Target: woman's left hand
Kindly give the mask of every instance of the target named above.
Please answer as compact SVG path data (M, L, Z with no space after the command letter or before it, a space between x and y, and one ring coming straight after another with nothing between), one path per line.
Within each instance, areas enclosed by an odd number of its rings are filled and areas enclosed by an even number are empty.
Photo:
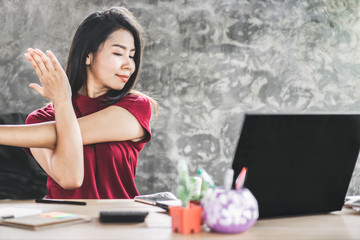
M64 102L71 101L71 88L66 74L54 54L50 50L46 51L48 56L41 51L42 50L29 48L25 56L31 64L35 71L41 83L41 86L32 82L29 86L32 88L41 95L41 96L50 100L55 104Z

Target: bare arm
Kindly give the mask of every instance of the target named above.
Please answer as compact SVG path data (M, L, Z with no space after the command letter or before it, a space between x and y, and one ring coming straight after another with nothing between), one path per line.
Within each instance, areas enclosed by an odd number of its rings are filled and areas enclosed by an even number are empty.
M145 135L145 131L135 117L125 109L116 106L112 106L97 112L79 119L78 121L81 131L83 145L98 143L103 142L132 140L135 141L142 139ZM57 139L57 135L55 131L57 127L53 121L49 123L32 125L28 125L24 127L29 127L30 132L34 132L35 135L42 134L38 137L45 139L41 142L35 139L38 148L31 148L31 152L39 163L49 175L65 189L73 189L81 186L81 182L77 182L73 180L72 172L68 170L69 166L64 166L63 169L68 172L61 172L59 166L55 165L54 164L53 169L49 169L49 159L54 158L54 150L45 148L39 144L44 144L53 148ZM70 183L64 183L61 181L68 181L69 179Z
M80 129L76 116L73 109L71 98L71 89L66 75L58 61L52 52L48 51L49 58L39 50L35 50L29 49L26 57L32 65L42 85L30 84L30 86L42 96L51 100L54 104L55 116L55 125L49 135L53 137L56 136L55 141L47 142L47 146L53 146L53 150L38 148L35 151L31 149L34 156L47 173L64 188L69 189L76 188L82 185L84 175L83 148Z
M104 142L119 141L125 141L130 140L134 141L141 140L145 135L145 131L138 121L130 112L123 108L115 106L112 106L78 119L78 123L80 128L82 139L82 144L85 145ZM0 125L0 144L14 146L33 148L46 148L51 150L55 149L57 138L55 121L54 121L35 124L21 125Z
M22 147L41 148L45 148L54 149L56 141L55 122L47 122L43 123L28 125L0 125L0 144L5 145Z

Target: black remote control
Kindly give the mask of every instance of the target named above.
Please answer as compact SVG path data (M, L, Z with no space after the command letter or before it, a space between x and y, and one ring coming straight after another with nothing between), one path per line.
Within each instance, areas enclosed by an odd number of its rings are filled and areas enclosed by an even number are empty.
M145 218L148 214L148 212L146 211L101 211L100 214L99 220L103 223L135 223L144 222Z

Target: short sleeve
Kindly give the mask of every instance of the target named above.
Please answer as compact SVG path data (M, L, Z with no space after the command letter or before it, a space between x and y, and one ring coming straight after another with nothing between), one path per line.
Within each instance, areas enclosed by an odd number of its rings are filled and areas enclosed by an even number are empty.
M36 110L29 114L27 118L26 119L25 124L32 124L46 122L50 121L54 121L55 119L54 109L52 104L49 104L43 108Z
M146 137L142 140L137 143L145 143L151 140L151 134L150 121L152 113L152 109L150 101L146 97L138 95L129 95L125 97L124 97L114 104L113 105L121 107L129 111L138 121L146 131L147 132Z

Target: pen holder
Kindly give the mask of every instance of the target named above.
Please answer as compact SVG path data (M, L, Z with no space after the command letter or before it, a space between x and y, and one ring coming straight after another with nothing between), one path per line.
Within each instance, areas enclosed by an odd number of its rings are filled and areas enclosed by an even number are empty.
M201 202L203 209L203 222L213 231L224 233L238 233L246 231L254 225L258 218L258 205L256 200L252 193L246 188L242 188L238 190L227 190L219 188L217 189L211 189L206 193Z
M202 213L202 207L196 204L190 203L189 207L170 206L169 208L169 212L172 219L172 228L173 232L177 232L183 234L196 233L200 232L201 227Z

